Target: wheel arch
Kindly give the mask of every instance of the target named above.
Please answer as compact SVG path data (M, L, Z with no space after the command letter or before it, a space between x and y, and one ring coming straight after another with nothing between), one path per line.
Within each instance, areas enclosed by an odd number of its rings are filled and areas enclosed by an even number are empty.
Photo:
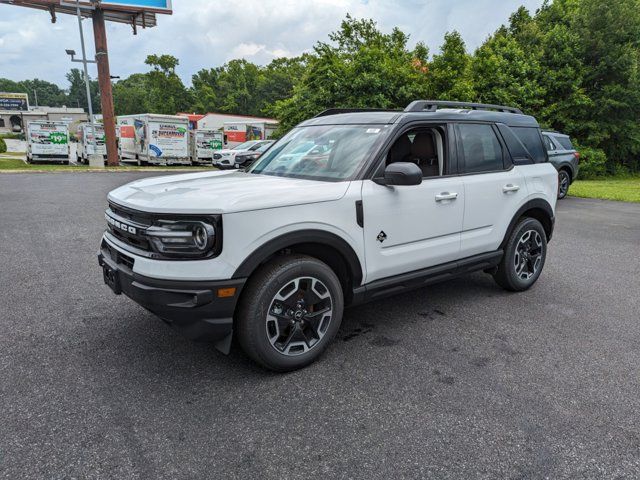
M569 174L569 178L571 184L574 180L575 178L574 167L568 162L564 162L557 167L558 172L562 171L563 170L568 172Z
M232 278L249 278L257 268L276 256L291 253L305 254L324 262L333 270L340 279L345 297L345 304L350 303L354 288L360 286L363 278L363 271L361 263L353 248L343 239L337 235L323 230L306 229L287 233L270 240L253 251L240 265L233 274Z
M500 246L501 249L504 249L509 238L518 221L523 217L529 217L534 218L540 222L544 228L547 239L547 242L551 240L554 228L555 216L551 205L544 199L537 198L528 201L519 208L510 222Z

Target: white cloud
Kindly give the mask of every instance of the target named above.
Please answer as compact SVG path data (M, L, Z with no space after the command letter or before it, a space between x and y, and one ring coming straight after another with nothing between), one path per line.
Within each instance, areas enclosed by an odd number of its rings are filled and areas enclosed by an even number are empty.
M399 0L262 0L258 2L221 2L209 0L173 0L174 16L158 15L158 27L139 31L137 36L132 35L131 27L119 24L110 24L107 31L112 74L124 77L132 73L148 70L143 60L151 53L167 53L180 58L179 74L189 84L191 75L200 69L218 66L233 58L242 57L254 62L264 64L277 57L297 55L310 50L318 40L326 41L328 33L337 29L347 13L358 18L373 18L382 30L388 31L395 26L409 34L412 44L423 40L433 53L438 50L445 32L454 29L459 31L470 49L475 48L523 3L532 11L542 5L542 0ZM80 51L77 21L74 16L58 15L57 24L51 24L47 13L10 5L0 4L0 76L18 80L37 77L66 86L65 74L73 66L63 50L70 48ZM90 21L85 21L84 25L89 54L93 56L93 38Z

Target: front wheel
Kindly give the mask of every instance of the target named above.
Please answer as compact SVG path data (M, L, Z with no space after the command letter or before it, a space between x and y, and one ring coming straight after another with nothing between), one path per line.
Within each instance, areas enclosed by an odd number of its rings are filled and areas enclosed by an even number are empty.
M546 234L540 222L533 218L523 218L516 225L508 240L503 257L493 278L503 288L510 291L522 291L531 287L539 278L545 262L547 250Z
M313 362L321 355L337 332L341 322L344 303L341 284L333 270L321 261L304 255L288 255L276 259L261 267L250 279L242 295L236 319L238 339L245 353L260 365L268 369L281 372L299 369Z

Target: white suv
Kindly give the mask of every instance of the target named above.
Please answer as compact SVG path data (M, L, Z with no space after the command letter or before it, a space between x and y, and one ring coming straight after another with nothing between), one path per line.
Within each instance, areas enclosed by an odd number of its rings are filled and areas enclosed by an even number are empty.
M192 338L214 340L221 351L228 352L234 332L246 353L259 364L279 372L300 368L315 360L326 348L340 327L344 307L478 270L491 274L500 286L516 292L529 288L542 272L553 227L559 175L547 159L538 123L515 108L491 105L416 100L403 111L329 110L295 127L246 171L208 172L143 179L118 188L108 195L107 226L98 255L105 282L118 294L122 292ZM290 154L310 142L317 146L304 156Z

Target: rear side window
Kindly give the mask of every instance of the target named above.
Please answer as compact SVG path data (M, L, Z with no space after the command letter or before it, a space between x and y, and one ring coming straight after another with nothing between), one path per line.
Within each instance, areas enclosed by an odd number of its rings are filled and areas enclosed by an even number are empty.
M574 148L571 141L569 137L563 137L557 136L555 138L562 147L567 150L573 150Z
M464 163L464 169L465 173L472 173L501 170L504 170L503 155L502 148L491 125L481 124L458 124L457 126Z
M543 135L544 142L547 149L547 151L553 151L556 149L554 144L550 137L546 135Z
M532 164L533 160L532 156L526 148L510 128L504 124L496 124L499 130L515 165Z
M514 132L527 149L533 158L534 163L542 163L547 161L546 151L542 141L542 136L538 128L524 127L511 127Z

